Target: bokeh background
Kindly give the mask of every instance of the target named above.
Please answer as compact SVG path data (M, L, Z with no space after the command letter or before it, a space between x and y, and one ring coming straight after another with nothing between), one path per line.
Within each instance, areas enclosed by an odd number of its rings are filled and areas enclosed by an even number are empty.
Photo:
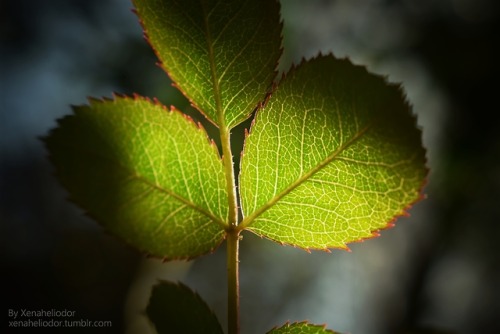
M283 72L293 63L321 52L349 58L394 82L402 82L423 130L423 141L428 150L429 182L425 190L428 198L414 207L409 218L401 218L393 229L383 231L381 237L351 245L351 252L313 253L277 245L246 233L241 245L242 333L262 333L286 321L308 320L342 332L359 334L416 333L500 333L500 257L497 240L500 236L500 132L498 123L500 2L493 0L316 0L310 1L282 0L285 50L280 68ZM195 261L168 263L147 259L109 235L66 200L66 194L53 175L40 139L56 124L54 120L70 112L69 104L85 104L87 96L110 96L113 91L155 97L199 117L170 84L168 77L155 65L155 57L143 37L129 0L0 0L0 235L2 332L14 332L8 325L8 309L73 309L79 319L110 320L114 327L103 329L78 329L77 333L152 333L143 314L150 288L158 278L180 280L199 292L225 324L226 285L224 248Z

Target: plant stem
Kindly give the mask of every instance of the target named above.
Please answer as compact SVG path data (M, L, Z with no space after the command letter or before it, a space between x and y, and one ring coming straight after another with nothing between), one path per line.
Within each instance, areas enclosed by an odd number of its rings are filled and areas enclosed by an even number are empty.
M226 188L228 196L228 203L229 211L228 215L229 225L229 230L235 229L238 224L238 208L236 194L236 188L234 171L233 164L233 158L231 150L230 137L230 131L226 126L221 126L220 130L220 134L222 149L224 169L225 169L226 184Z
M219 82L220 77L218 76L215 61L213 42L208 21L208 13L205 17L205 26L207 37L211 74L217 113L222 150L222 154L224 169L226 180L226 189L228 197L228 226L226 227L227 239L228 301L228 326L229 334L239 334L239 235L240 231L238 228L238 206L236 186L230 137L230 129L226 124L223 105L221 97ZM205 5L204 1L201 5Z
M238 334L240 329L239 314L239 241L240 237L239 235L240 231L237 230L233 230L227 233L227 262L228 294L228 334Z
M228 215L229 225L226 229L227 237L227 271L228 293L228 330L229 334L239 334L240 325L239 320L239 237L240 229L238 229L238 213L237 198L232 155L230 143L230 136L229 129L221 125L220 131L226 180L226 187L228 195L228 201L229 211Z
M233 164L233 159L231 150L229 129L224 126L220 126L220 133L223 155L223 161L225 170L226 182L226 186L228 197L228 203L229 211L228 215L229 225L226 229L227 237L227 271L228 293L228 330L229 334L239 334L240 325L239 320L239 237L240 229L237 228L238 224L238 214L237 197Z

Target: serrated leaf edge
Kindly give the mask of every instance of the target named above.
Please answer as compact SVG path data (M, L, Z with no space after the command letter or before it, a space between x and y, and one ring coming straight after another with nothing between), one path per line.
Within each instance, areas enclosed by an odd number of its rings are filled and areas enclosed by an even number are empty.
M77 105L71 105L73 110L84 107L90 107L97 103L104 103L115 102L119 99L136 101L139 100L145 101L161 107L168 113L178 113L199 131L202 131L205 135L209 144L215 152L222 163L222 161L216 143L209 136L200 122L195 122L190 116L183 113L173 106L169 108L163 104L156 98L153 99L134 93L131 96L124 94L113 92L111 97L105 97L97 98L91 96L87 98L89 104ZM162 256L150 253L144 249L138 247L117 236L106 228L94 215L79 204L78 200L74 198L68 190L66 190L66 199L82 210L84 215L96 222L102 227L107 234L118 240L130 248L141 253L147 258L154 258L159 259L163 262L175 260L192 260L207 254L212 254L217 250L226 238L226 233L224 233L219 243L206 252L193 256L184 256L174 257ZM227 225L219 219L209 213L201 212L218 224L225 230ZM47 140L59 127L53 127L47 135L38 138L45 144L47 144ZM70 117L74 117L74 113L61 117L56 121L59 126L63 120ZM58 178L57 168L53 168L53 175ZM53 161L50 151L47 155L49 161ZM149 182L145 182L157 189L160 189ZM61 182L65 189L68 189L62 180ZM194 209L198 210L198 206L191 205Z
M429 169L427 165L427 156L424 161L425 177L418 191L419 195L415 200L411 202L406 206L382 227L371 231L371 235L345 244L344 247L340 246L320 247L304 247L289 243L275 240L264 235L251 230L250 227L254 219L271 207L273 204L267 208L260 210L279 196L276 202L301 184L294 187L287 192L286 190L279 194L262 206L243 219L241 223L238 227L242 230L247 230L262 238L264 238L284 246L291 246L295 248L301 249L309 253L313 250L323 251L331 254L331 249L339 249L351 252L347 244L360 243L380 236L381 231L394 227L397 220L401 217L409 217L410 215L408 211L417 203L427 198L423 191L428 182L428 177ZM243 149L241 153L240 166L240 171L242 165L247 139L251 133L259 113L265 106L270 99L272 99L272 94L278 89L280 84L291 74L305 64L316 59L324 57L333 57L339 60L346 61L355 67L360 68L366 73L381 79L391 88L397 89L403 99L404 104L408 106L409 112L413 114L414 126L421 133L422 129L417 122L417 118L411 111L412 107L407 98L406 94L403 90L400 84L390 83L387 77L379 74L369 72L366 66L354 64L349 57L338 58L331 52L324 54L320 51L317 55L310 58L302 58L298 64L292 64L288 71L282 73L281 77L278 83L273 84L273 88L268 94L263 102L258 105L255 116L252 120L249 132L245 129L245 135ZM341 151L347 147L344 144ZM253 214L261 210L257 215ZM329 159L325 158L322 163ZM351 139L348 143L353 141ZM239 176L241 178L241 171ZM331 154L330 157L335 154Z
M190 105L198 111L211 123L218 128L219 126L216 121L211 119L202 109L198 107L185 91L178 86L176 82L172 77L161 59L159 52L153 45L150 38L147 30L143 20L138 12L135 0L132 0L133 7L131 10L137 17L143 32L143 38L153 51L157 59L156 65L167 75L171 82L171 86L177 89L188 101Z
M171 81L171 86L175 88L189 101L190 105L198 111L211 123L216 127L220 129L220 124L217 123L218 120L212 120L189 96L176 82L169 73L169 71L162 61L159 53L151 42L145 25L136 8L135 0L131 0L134 6L131 10L137 17L143 31L143 37L153 51L157 59L156 65L164 71ZM271 81L268 89L262 92L264 99L267 99L275 84L275 80L278 74L278 66L284 50L283 41L283 30L284 22L281 16L281 2L278 0L273 0L277 3L280 19L279 24L281 33L280 34L281 45L280 45L278 57L274 67L273 76L273 80ZM229 128L231 129L237 126L246 120L258 109L261 102L257 102L257 105L246 113L241 115L241 119L233 124ZM218 85L212 83L215 91L219 92ZM223 113L219 106L217 106L217 114ZM220 94L216 94L215 101L220 100ZM211 68L214 62L210 61ZM210 77L214 80L212 73ZM217 105L220 104L216 102Z

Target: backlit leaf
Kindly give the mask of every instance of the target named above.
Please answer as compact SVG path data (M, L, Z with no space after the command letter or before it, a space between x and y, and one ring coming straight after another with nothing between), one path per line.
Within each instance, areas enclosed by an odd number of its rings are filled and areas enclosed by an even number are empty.
M281 51L281 26L279 18L279 4L274 0L222 0L218 1L202 0L133 0L149 41L161 61L163 67L175 83L197 108L207 116L213 123L231 128L246 119L265 96L275 76L275 71Z
M153 287L152 293L146 311L149 318L154 325L159 334L183 333L190 334L223 334L223 331L216 317L199 295L192 291L186 286L181 283L177 284L165 281L161 281L160 283Z
M45 140L60 179L69 191L71 198L107 229L137 248L150 254L167 258L189 258L212 251L222 242L228 213L223 167L215 146L207 140L206 132L176 110L169 111L163 106L143 98L130 98L115 96L114 100L91 100L89 106L74 107L74 114L59 121L59 127L53 130Z
M278 328L274 328L266 334L335 334L337 333L327 329L324 327L326 326L309 324L306 322L301 322L299 323L291 323L293 324L288 323Z
M397 216L404 215L407 208L422 197L420 193L426 175L425 152L421 144L421 132L399 87L387 84L383 78L370 74L362 67L352 65L348 60L339 60L330 55L303 62L283 79L265 107L258 112L253 126L245 144L240 184L244 219L241 226L257 234L276 241L309 249L346 248L346 243L372 237L377 230L387 227Z

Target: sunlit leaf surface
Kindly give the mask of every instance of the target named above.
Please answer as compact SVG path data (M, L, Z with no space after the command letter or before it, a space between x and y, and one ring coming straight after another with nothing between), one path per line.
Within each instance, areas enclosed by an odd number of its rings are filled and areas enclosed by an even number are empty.
M279 16L279 3L274 0L224 0L218 1L196 0L133 0L150 43L155 50L164 68L180 90L188 97L195 106L217 125L225 125L230 128L245 120L264 98L275 76L275 71L281 51L281 26Z
M117 97L113 100L91 100L89 106L74 107L74 115L65 117L45 140L60 179L69 191L71 199L83 207L89 214L110 231L144 252L166 258L189 258L212 251L221 243L224 237L224 228L228 211L222 162L214 145L208 141L205 131L179 112L167 110L164 106L142 98Z
M362 67L352 65L348 60L339 60L330 55L303 62L283 79L265 107L259 111L245 144L242 166L240 187L244 219L242 225L257 234L276 241L309 249L346 248L346 243L372 237L375 231L384 228L421 197L420 193L427 171L425 165L425 152L421 144L421 132L399 87L387 84L383 78L370 74Z

